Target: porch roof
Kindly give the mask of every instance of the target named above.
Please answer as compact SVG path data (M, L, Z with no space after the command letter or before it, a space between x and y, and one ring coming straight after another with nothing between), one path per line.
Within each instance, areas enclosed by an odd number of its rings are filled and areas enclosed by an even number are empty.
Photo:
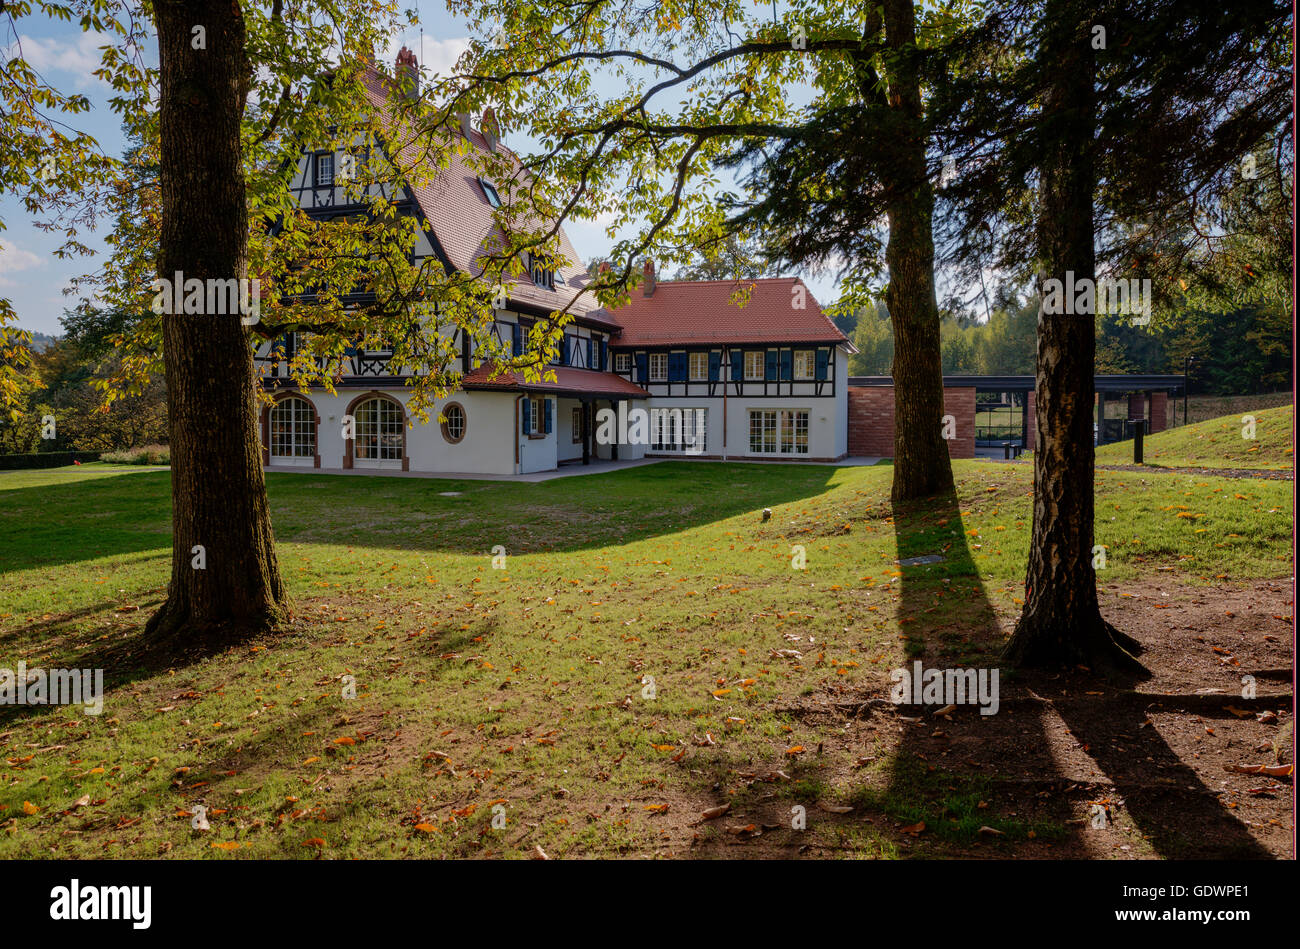
M614 373L568 367L552 366L547 369L556 376L554 381L545 380L527 381L521 371L501 371L493 378L493 366L485 364L465 375L461 381L461 388L468 390L485 390L533 392L566 396L644 399L648 396L645 390Z

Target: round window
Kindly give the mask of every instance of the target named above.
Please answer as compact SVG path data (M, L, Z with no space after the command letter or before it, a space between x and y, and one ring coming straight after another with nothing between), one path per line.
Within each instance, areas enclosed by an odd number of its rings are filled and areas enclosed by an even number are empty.
M444 437L449 443L458 443L463 439L466 431L466 415L462 405L453 402L446 405L441 412L442 417L441 430Z

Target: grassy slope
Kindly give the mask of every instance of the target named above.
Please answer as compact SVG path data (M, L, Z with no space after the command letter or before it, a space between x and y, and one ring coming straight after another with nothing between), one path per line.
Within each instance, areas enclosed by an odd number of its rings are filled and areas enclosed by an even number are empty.
M1243 437L1242 415L1227 416L1157 433L1144 439L1144 464L1165 467L1196 467L1230 469L1284 469L1294 467L1293 438L1294 406L1286 406L1252 413L1256 421L1254 440ZM1097 450L1097 463L1102 464L1125 464L1133 462L1132 441L1104 445Z
M104 714L96 719L71 709L0 708L0 735L10 771L0 793L0 855L182 856L444 856L524 853L538 843L553 855L650 853L661 849L660 807L697 812L725 796L739 804L773 792L797 800L875 800L890 763L887 747L854 786L829 787L820 779L819 725L780 710L798 696L850 687L884 689L921 626L937 630L938 651L977 660L962 624L984 599L1003 615L1015 612L1029 530L1030 467L959 462L960 496L948 508L892 518L888 469L678 463L534 485L282 474L268 476L282 567L298 606L294 630L268 643L161 673L115 668ZM168 562L168 474L88 467L0 474L0 666L86 667L101 649L137 632L164 589ZM1164 565L1194 582L1236 582L1290 571L1290 484L1103 472L1098 477L1098 541L1109 546L1108 587ZM891 855L891 843L869 824L809 829L809 840L865 855ZM1013 817L971 813L969 833L988 822L1020 840L1031 829ZM743 787L737 772L783 768L792 781ZM900 576L901 555L944 551L950 559ZM211 833L192 833L189 814L198 802L210 808ZM803 661L774 658L800 636ZM506 830L489 829L495 802L506 808ZM795 544L806 548L807 570L790 569ZM491 548L507 548L507 570L492 569ZM356 676L359 697L341 697L343 675ZM642 695L646 675L655 678L654 699Z

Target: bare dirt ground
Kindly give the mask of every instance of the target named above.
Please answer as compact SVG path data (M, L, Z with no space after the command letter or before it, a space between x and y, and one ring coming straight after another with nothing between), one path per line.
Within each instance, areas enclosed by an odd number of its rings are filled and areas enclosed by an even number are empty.
M871 856L875 845L887 855L943 857L1177 859L1293 858L1292 655L1293 580L1284 578L1228 590L1184 585L1160 579L1130 583L1103 593L1106 619L1142 642L1150 679L1122 689L1084 672L1073 676L1022 674L1002 678L1000 711L987 717L968 705L940 718L933 708L893 706L885 694L845 690L803 696L790 711L829 736L817 750L818 780L836 788L860 786L875 792L846 814L808 802L810 834L790 830L791 797L781 761L741 763L717 775L716 798L681 802L675 813L696 817L665 832L665 845L680 856L771 857ZM968 787L975 788L977 823L986 815L990 830L946 835L944 824L966 820L960 800ZM935 815L924 828L889 807L890 800L929 800ZM735 786L749 786L746 803L713 820L699 821L702 810L726 799ZM1015 822L1022 832L994 833L998 820ZM944 664L942 655L926 654L925 667ZM998 617L1006 633L1014 617ZM1263 766L1274 772L1241 773Z

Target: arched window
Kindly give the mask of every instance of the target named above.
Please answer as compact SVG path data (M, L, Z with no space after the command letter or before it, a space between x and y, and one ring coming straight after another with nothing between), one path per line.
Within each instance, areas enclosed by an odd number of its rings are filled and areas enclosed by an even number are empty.
M269 452L271 460L312 461L316 453L316 417L314 407L305 399L294 395L279 400L270 408L269 429Z
M467 423L465 410L459 403L451 402L444 407L441 413L442 418L441 429L443 436L448 442L453 444L458 443L465 437Z
M364 402L355 410L355 431L354 454L357 459L376 461L400 461L403 457L405 432L403 408L391 399L375 397Z

